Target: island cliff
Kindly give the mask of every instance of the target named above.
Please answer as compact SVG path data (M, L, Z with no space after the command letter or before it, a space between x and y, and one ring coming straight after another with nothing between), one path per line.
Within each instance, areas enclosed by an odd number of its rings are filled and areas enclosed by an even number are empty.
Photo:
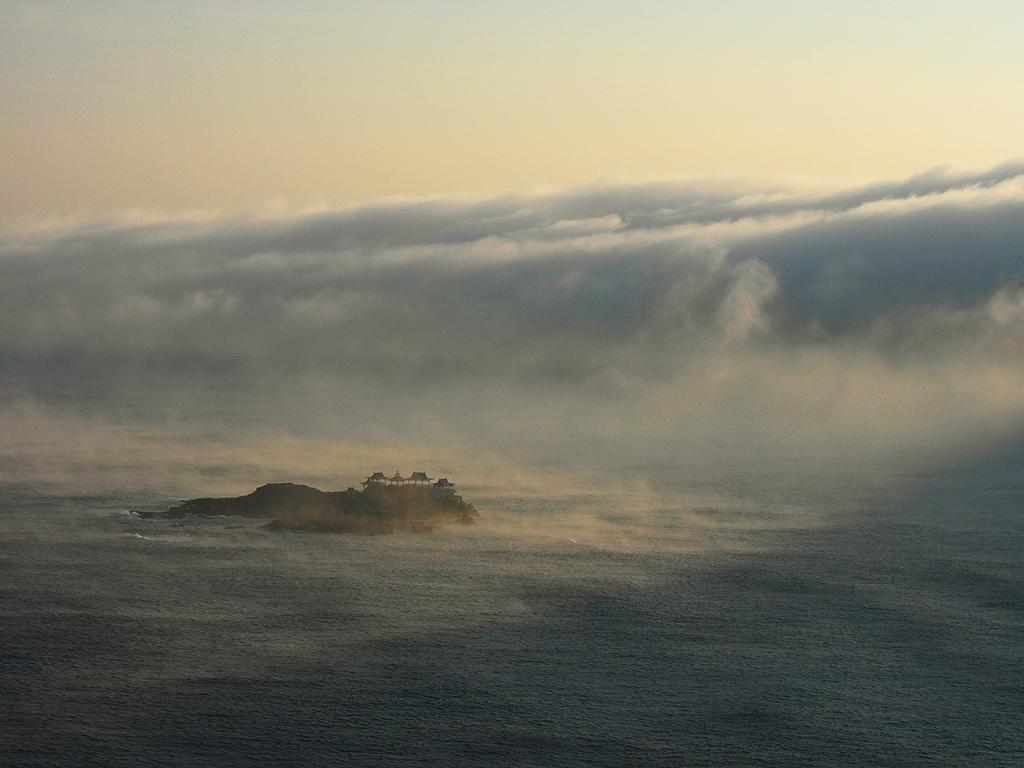
M261 486L248 495L230 498L198 498L187 501L162 513L139 513L147 517L170 517L235 515L252 518L271 518L267 528L282 530L300 530L341 533L378 534L402 532L426 532L447 524L471 524L478 515L477 510L453 492L454 486L445 480L432 486L404 481L400 483L367 481L362 492L351 488L344 491L325 492L309 486L290 483L274 483Z

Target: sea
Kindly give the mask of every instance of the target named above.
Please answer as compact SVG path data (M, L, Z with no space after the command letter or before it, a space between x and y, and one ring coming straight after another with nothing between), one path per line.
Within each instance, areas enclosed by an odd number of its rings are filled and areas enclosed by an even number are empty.
M368 537L268 531L257 521L232 518L142 520L131 510L164 508L177 500L126 487L89 495L44 490L7 476L0 485L0 766L905 766L1024 766L1024 444L1014 443L930 461L872 467L771 465L708 472L688 465L623 466L597 490L582 483L538 483L523 491L511 482L462 486L481 514L478 525L432 533Z

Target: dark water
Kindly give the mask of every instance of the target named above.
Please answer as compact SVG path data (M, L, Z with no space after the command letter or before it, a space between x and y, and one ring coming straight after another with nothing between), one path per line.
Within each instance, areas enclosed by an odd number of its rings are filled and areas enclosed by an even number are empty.
M487 517L516 523L442 535L363 538L271 533L228 519L173 524L136 520L124 513L135 497L67 498L8 487L0 514L0 765L207 766L240 765L697 766L1024 766L1024 448L1018 447L927 471L845 479L841 471L819 480L770 472L710 482L660 471L653 501L639 513L598 498L475 496ZM584 528L588 514L603 525Z

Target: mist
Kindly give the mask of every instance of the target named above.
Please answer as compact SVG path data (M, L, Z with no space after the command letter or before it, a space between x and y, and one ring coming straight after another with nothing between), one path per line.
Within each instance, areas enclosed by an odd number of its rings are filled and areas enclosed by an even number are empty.
M0 417L6 436L1 465L8 479L79 486L159 488L168 491L239 490L272 477L342 485L373 469L420 466L482 484L530 485L554 467L590 482L613 469L672 462L727 467L791 460L877 462L941 450L972 451L1020 433L1024 414L1024 165L1010 164L981 173L933 171L906 181L824 189L787 182L694 181L602 186L499 197L386 201L349 209L292 211L277 205L244 214L121 212L102 218L9 221L0 237Z

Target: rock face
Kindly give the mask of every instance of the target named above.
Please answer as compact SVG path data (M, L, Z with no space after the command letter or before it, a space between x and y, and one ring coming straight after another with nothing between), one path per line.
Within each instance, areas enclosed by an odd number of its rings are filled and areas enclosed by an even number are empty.
M248 495L234 498L200 498L187 501L159 516L178 518L188 516L236 515L253 518L272 518L267 527L275 529L367 534L380 534L400 532L426 532L446 524L471 524L478 515L476 509L458 496L438 494L430 486L370 486L364 491L343 491L325 492L308 486L289 483L275 483L261 486Z

